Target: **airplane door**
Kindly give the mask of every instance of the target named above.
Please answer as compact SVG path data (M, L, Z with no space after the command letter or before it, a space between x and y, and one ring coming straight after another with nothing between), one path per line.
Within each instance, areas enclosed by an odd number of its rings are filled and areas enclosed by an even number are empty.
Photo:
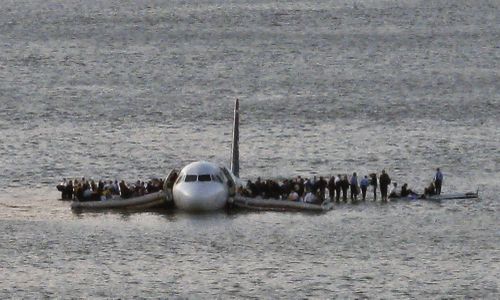
M234 196L236 193L236 185L234 180L230 173L227 169L226 167L221 167L221 169L223 173L227 180L226 184L227 184L230 196Z

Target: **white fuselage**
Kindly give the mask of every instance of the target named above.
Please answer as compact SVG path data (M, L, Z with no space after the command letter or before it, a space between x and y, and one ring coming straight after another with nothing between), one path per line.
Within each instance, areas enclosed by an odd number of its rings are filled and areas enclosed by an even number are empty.
M172 190L174 204L180 209L190 211L211 211L221 209L225 207L230 196L231 191L230 186L231 179L227 176L227 169L208 162L201 161L189 164L181 170Z

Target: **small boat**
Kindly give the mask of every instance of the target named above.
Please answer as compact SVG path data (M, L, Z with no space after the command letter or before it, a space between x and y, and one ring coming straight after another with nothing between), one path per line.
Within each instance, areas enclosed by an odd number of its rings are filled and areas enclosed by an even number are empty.
M73 201L71 205L71 209L75 210L84 209L94 210L117 209L145 209L165 206L169 201L170 196L168 192L159 191L154 193L148 194L142 196L124 199L120 197L116 197L108 200L100 201L86 201L82 202L78 201Z
M314 211L319 212L331 210L334 205L330 202L325 201L321 204L315 204L309 203L284 200L253 198L238 196L232 199L232 204L237 207L241 208L259 210L289 211Z

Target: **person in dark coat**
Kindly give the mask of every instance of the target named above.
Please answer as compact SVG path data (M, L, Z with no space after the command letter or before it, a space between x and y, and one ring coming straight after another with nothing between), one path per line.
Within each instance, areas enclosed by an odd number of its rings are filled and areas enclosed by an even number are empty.
M357 176L356 172L355 171L351 177L350 184L351 195L350 195L352 203L353 202L357 202L358 188L359 188Z
M255 197L261 196L263 192L264 188L263 186L263 182L262 182L260 177L258 177L255 183Z
M401 189L401 197L406 197L410 196L417 197L418 195L410 189L408 188L408 184L406 183L404 183Z
M341 185L342 191L343 201L346 202L347 202L347 193L350 186L350 184L347 175L344 175L341 181Z
M281 190L280 186L277 181L273 180L270 180L270 189L269 194L270 192L270 197L274 199L278 199L280 198Z
M318 200L321 204L325 199L325 191L327 186L327 182L321 175L318 181L317 180L317 185L319 193L319 200Z
M373 201L376 201L377 197L377 185L378 187L377 180L377 175L376 173L372 173L371 175L370 173L370 184L373 188Z
M130 198L132 196L133 192L128 186L125 182L126 181L122 180L121 181L119 185L122 199L123 198L126 199L126 198Z
M288 196L292 190L293 187L292 186L291 182L287 179L285 179L281 185L280 187L281 193L281 197L283 200L287 199Z
M380 188L382 201L386 202L387 200L387 196L388 188L389 184L390 186L391 180L389 176L384 169L383 171L382 169L382 174L381 174L379 179L380 183Z
M336 189L335 182L335 176L332 175L329 180L327 186L327 187L329 191L329 197L331 202L335 201L334 200L335 194L335 187Z
M443 179L443 175L439 167L438 169L437 167L436 172L434 179L434 185L436 190L436 194L439 195L441 194L441 190Z
M66 191L66 199L71 200L73 199L73 193L74 193L72 180L69 180L69 181L65 189Z
M311 190L310 190L314 195L318 195L317 194L319 187L318 185L318 181L315 175L311 181L310 179L311 186Z
M250 180L248 180L246 186L246 190L247 192L249 197L255 197L257 196L256 185Z
M79 182L75 184L74 192L74 196L78 201L82 201L83 200L84 184L84 182ZM75 181L76 183L76 180Z
M297 190L299 197L301 197L302 198L305 194L305 184L304 179L299 176L298 179L297 184L298 182L298 192Z

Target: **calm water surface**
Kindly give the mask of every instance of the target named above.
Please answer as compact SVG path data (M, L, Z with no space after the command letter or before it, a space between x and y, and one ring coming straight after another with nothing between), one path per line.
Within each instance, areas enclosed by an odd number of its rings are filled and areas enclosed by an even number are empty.
M500 269L499 170L500 158L499 1L230 1L210 0L195 4L182 1L31 1L2 1L0 21L0 232L0 298L439 298L498 298ZM246 212L193 215L163 211L135 213L72 213L68 203L60 201L55 186L63 176L134 180L166 175L170 169L200 159L229 164L233 100L241 98L241 168L242 178L326 175L356 172L362 175L385 168L396 182L407 182L419 192L428 184L438 166L445 172L444 192L480 190L481 199L436 203L420 202L372 203L339 205L326 214Z

